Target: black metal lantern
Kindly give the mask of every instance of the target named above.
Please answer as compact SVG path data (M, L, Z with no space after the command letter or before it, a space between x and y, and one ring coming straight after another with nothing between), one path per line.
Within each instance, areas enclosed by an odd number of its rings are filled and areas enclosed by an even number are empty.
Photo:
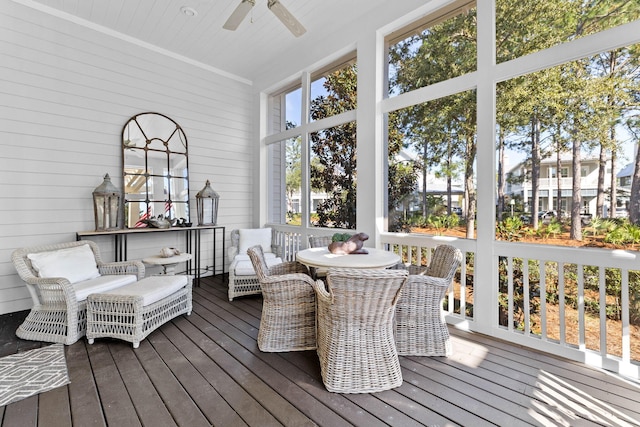
M103 183L98 186L93 192L94 210L96 231L108 231L118 229L120 206L120 201L121 195L118 189L112 183L109 174L105 174Z
M219 196L210 186L210 181L207 180L204 188L196 194L197 209L198 225L217 225L217 215Z

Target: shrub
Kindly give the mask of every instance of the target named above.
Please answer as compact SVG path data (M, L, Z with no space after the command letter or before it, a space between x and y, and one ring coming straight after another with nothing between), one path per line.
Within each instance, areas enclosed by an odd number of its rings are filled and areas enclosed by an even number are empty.
M496 230L497 236L500 240L511 241L519 241L522 237L524 233L524 224L522 220L518 217L508 217L501 222L497 224Z

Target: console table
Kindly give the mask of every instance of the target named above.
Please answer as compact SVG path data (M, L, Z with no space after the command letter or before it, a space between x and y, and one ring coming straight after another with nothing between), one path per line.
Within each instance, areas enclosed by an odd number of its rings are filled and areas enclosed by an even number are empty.
M216 261L216 256L218 240L221 240L223 259L225 255L225 226L206 226L178 227L173 227L164 229L154 228L145 228L123 229L108 231L84 231L76 233L77 241L87 237L104 236L113 236L115 243L115 261L122 261L127 260L127 240L129 236L133 236L144 235L150 233L166 233L181 232L185 234L186 242L186 252L193 254L193 260L187 261L187 274L192 274L198 286L201 274L200 258L201 238L202 230L212 230L213 234L212 272L214 275L224 273L224 260L219 270Z

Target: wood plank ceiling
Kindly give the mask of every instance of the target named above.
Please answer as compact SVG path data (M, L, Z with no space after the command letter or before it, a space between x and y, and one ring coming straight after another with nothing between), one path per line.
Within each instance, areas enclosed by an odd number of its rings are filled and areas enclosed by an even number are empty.
M36 0L31 4L37 4L43 11L73 18L81 18L78 22L101 27L111 30L246 79L253 81L264 66L287 57L287 52L312 39L322 40L328 32L334 33L338 28L347 28L358 22L358 18L375 10L385 0L315 0L282 0L282 4L296 17L308 31L299 38L294 37L267 7L267 0L256 0L255 6L236 31L224 30L222 26L241 0L169 0L165 1L149 0ZM195 16L189 16L181 11L185 6L196 12Z

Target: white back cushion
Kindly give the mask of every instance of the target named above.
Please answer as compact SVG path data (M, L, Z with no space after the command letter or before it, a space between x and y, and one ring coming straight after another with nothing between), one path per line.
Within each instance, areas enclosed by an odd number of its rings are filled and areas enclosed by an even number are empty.
M268 253L272 252L271 246L272 234L272 228L261 228L259 229L239 229L239 254L246 254L248 249L253 246L258 245L262 245L263 252Z
M76 283L81 281L95 278L100 276L93 252L88 244L79 246L51 251L28 254L27 256L31 261L33 267L37 272L39 277L47 278L60 277L66 278L71 283Z

